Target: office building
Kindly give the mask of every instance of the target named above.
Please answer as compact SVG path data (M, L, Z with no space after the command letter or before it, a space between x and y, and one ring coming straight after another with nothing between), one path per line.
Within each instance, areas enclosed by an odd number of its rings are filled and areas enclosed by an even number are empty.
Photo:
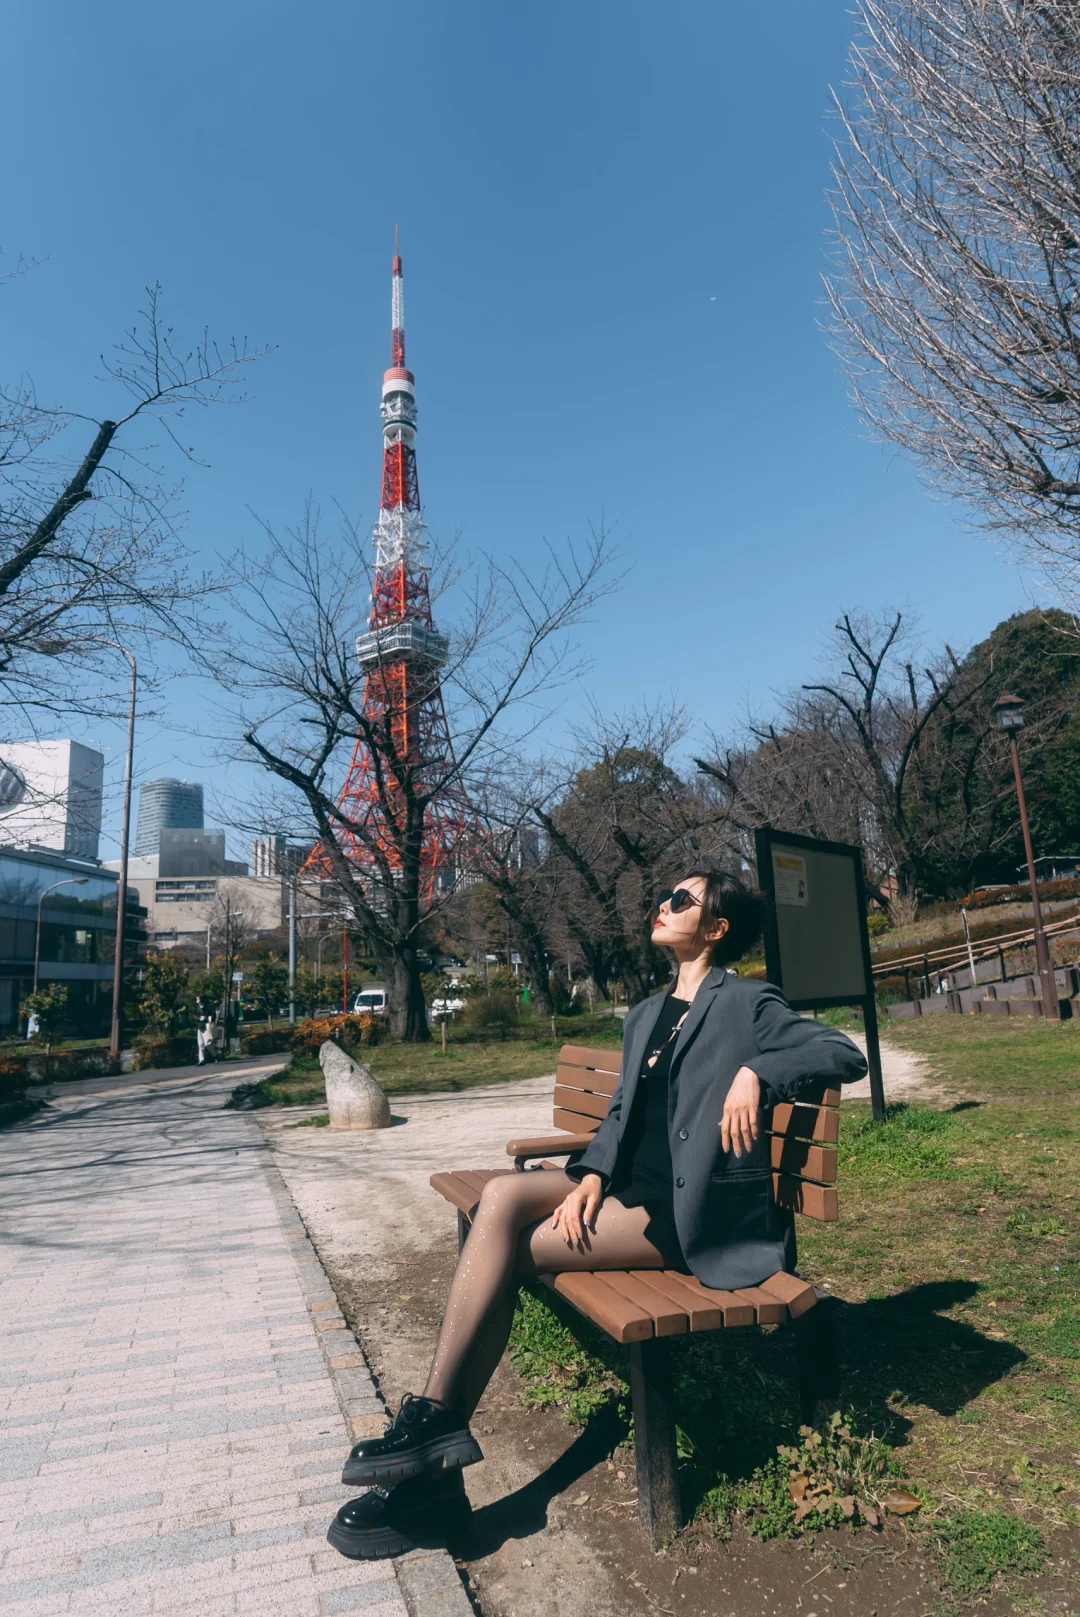
M315 843L290 844L282 834L274 834L253 839L252 846L251 875L259 877L281 876L290 877L299 873L314 851Z
M102 818L103 754L71 739L0 745L0 845L52 851L78 859L97 861Z
M62 853L7 848L0 848L0 1035L13 1035L19 1028L19 1006L33 988L35 946L39 908L42 922L39 980L41 987L62 984L68 991L67 1016L71 1027L86 1036L108 1032L111 1015L118 874L95 863L74 859ZM137 894L130 892L126 937L134 952L142 936Z
M204 825L204 797L202 784L168 778L162 778L144 784L140 792L135 853L137 857L156 857L159 853L161 832L173 830L202 830Z

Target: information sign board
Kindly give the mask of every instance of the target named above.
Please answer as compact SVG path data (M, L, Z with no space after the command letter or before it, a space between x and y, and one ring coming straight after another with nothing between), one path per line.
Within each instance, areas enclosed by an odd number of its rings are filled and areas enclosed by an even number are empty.
M766 976L782 990L794 1010L813 1010L835 1006L860 1006L863 1011L874 1113L879 1118L884 1110L876 1006L869 948L861 850L856 846L813 839L764 827L756 832L758 879L766 904L765 935Z

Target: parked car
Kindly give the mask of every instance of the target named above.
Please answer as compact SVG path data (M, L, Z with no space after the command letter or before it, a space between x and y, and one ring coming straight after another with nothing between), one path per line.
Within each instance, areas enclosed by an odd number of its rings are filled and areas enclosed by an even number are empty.
M433 1000L431 1004L431 1016L436 1017L453 1015L465 1009L465 1001L460 998L452 998L446 997Z
M382 988L370 988L357 994L353 1003L352 1014L362 1014L387 1015L388 1011L386 990Z

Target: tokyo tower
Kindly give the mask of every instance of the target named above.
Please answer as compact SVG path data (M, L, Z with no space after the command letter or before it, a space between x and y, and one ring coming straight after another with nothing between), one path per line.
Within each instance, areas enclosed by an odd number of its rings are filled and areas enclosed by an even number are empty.
M374 531L375 569L369 628L356 641L357 661L366 678L362 725L337 807L344 822L334 832L340 849L378 887L399 881L406 858L420 856L420 898L428 901L436 887L453 880L455 851L468 827L469 811L464 792L457 782L440 785L453 760L441 686L441 671L449 657L449 639L434 626L430 602L426 539L419 498L415 446L417 412L414 374L406 368L402 262L396 226L392 282L391 364L383 379L381 408L384 444L381 505ZM329 859L318 847L305 866L308 875L330 876ZM427 797L421 824L416 812Z

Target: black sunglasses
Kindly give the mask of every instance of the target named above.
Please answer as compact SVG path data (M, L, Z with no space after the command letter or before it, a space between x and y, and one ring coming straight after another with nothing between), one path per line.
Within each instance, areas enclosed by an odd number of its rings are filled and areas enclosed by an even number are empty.
M671 913L678 913L695 904L700 904L700 900L689 890L684 888L674 890L668 889L662 890L658 893L655 902L655 907L658 911L665 903L669 903Z

